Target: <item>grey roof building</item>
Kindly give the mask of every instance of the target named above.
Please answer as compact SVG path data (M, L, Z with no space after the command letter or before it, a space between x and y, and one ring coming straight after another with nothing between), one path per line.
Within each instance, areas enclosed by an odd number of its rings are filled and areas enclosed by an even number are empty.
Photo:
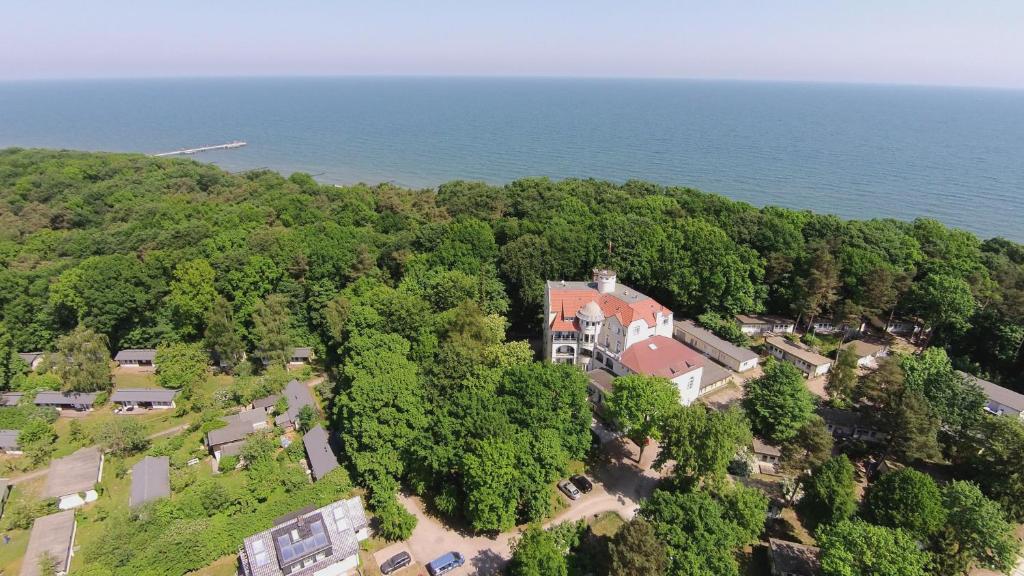
M222 419L227 422L227 426L212 430L207 434L206 443L211 452L218 460L223 455L237 455L247 436L258 430L268 428L266 411L261 410L246 410Z
M81 505L85 502L90 500L78 498L78 494L87 493L94 490L95 484L99 481L102 470L103 457L98 448L94 447L82 448L70 455L51 461L44 490L43 496L58 498L62 500L60 505L62 509Z
M305 384L293 379L287 384L281 395L286 398L288 405L286 412L275 417L275 422L278 426L285 427L294 425L302 408L307 405L316 408L315 402L309 389Z
M36 519L33 524L20 572L21 576L41 576L40 561L44 554L48 554L56 561L55 572L59 575L67 574L72 554L75 531L75 516L73 511L68 510Z
M30 368L35 369L39 364L43 360L44 354L43 352L19 352L18 355Z
M6 429L0 431L0 451L7 453L20 453L20 446L18 441L20 433L20 430Z
M125 405L139 405L172 406L175 398L179 391L159 388L119 388L112 393L110 400L115 403Z
M169 473L169 460L168 456L156 457L147 456L133 466L131 470L132 479L129 505L133 507L161 498L170 496Z
M309 576L316 573L343 575L358 567L359 542L369 537L367 520L360 498L340 500L320 508L309 507L276 520L272 528L245 539L239 551L239 560L244 576Z
M281 396L280 394L275 394L257 399L252 402L252 409L261 409L266 411L274 407Z
M114 359L117 364L123 366L151 366L155 363L156 349L127 349L119 351L115 356Z
M309 462L313 481L318 480L339 466L337 458L329 443L329 436L322 426L316 425L303 436L303 441Z
M46 406L55 407L59 409L91 410L96 401L98 393L57 392L59 391L42 391L37 393L35 400L35 404L39 406Z
M290 363L307 363L311 361L313 357L313 350L309 347L297 347L293 349L290 359Z
M773 576L817 576L821 573L819 560L820 552L818 548L797 543L770 538L769 545Z
M695 322L688 320L675 321L673 336L678 340L694 348L720 363L737 372L743 372L755 367L759 360L759 356L751 350L738 346L719 337L710 331L698 326Z
M1 394L0 395L0 406L5 407L10 407L17 406L25 394L21 392L6 392Z
M985 409L994 414L1016 417L1024 420L1024 395L964 372L959 372L966 380L979 386L988 399Z

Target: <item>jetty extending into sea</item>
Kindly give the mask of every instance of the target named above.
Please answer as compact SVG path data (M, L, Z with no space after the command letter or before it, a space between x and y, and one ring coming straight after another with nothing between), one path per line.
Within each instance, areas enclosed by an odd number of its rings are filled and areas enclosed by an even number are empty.
M153 154L154 157L172 156L179 155L190 155L213 150L232 149L244 147L248 144L243 141L234 141L224 144L196 147L197 148L180 149L175 151Z

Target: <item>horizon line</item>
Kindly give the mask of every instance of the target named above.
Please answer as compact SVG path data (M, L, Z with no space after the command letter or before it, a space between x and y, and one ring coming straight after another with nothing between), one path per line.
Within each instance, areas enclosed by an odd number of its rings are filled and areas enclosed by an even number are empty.
M671 82L690 82L813 85L918 88L937 88L967 90L983 90L1017 92L1024 92L1024 86L990 85L841 80L778 79L725 77L577 75L529 74L394 74L389 73L369 74L205 74L121 76L82 76L60 77L0 78L0 84L14 84L76 82L153 81L196 80L290 80L307 79L311 80L344 79L441 79L546 80L601 80Z

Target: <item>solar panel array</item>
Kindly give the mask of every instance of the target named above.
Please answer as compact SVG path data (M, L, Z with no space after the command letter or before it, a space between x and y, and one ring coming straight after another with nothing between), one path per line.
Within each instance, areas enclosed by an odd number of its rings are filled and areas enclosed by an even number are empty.
M309 524L310 535L305 538L299 538L296 529L286 533L277 535L276 540L282 563L288 564L313 554L329 546L329 540L321 520L317 520Z

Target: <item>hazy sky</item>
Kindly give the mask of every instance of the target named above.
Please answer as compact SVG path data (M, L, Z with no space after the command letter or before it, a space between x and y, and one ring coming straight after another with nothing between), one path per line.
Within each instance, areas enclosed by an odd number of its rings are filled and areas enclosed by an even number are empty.
M1024 0L504 0L363 0L358 2L317 0L97 0L3 0L0 15L0 79L94 77L258 75L547 75L764 79L997 86L1024 88Z

